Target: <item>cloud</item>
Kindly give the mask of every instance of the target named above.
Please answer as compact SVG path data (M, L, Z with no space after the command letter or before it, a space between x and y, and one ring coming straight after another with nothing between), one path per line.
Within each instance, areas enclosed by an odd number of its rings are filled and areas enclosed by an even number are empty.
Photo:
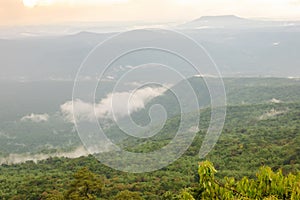
M1 131L0 132L0 139L2 137L8 139L12 139L12 140L16 139L16 136L11 136L7 133L5 133Z
M195 19L205 15L217 15L232 14L244 17L287 19L295 20L300 18L299 5L300 0L242 0L238 1L234 0L209 0L205 1L197 0L23 0L29 2L29 6L25 7L21 0L2 0L0 3L0 25L26 25L51 24L86 21L134 21L138 20L151 22L156 21L174 21L181 22ZM153 15L154 12L161 14L157 15Z
M257 118L260 120L266 120L270 118L274 117L278 115L284 114L284 113L288 112L288 111L287 107L285 110L277 110L273 108L271 110L266 112Z
M128 0L23 0L23 4L28 7L41 6L48 6L57 4L72 5L90 5L109 4L113 4L128 3Z
M97 104L88 103L78 99L73 101L69 101L60 106L61 111L68 122L74 122L74 116L77 121L92 121L96 118L116 119L117 120L124 117L128 116L134 112L144 108L146 103L152 99L163 94L167 88L165 87L155 87L157 88L149 87L144 88L127 92L121 92L111 93L108 95Z
M76 120L83 121L90 121L92 120L94 115L93 112L93 104L84 102L78 99L78 100L73 101L69 101L60 106L61 111L66 121L73 122L74 122L74 118L76 118ZM76 108L76 112L73 112L73 106L75 110ZM74 117L73 115L74 113Z
M274 98L269 101L272 103L281 103L282 101L275 98Z
M47 114L37 114L31 113L33 114L27 115L21 118L21 121L30 121L38 123L41 122L45 122L49 120L49 115Z
M23 163L27 161L32 161L36 162L40 160L44 160L51 157L58 157L77 158L82 156L86 156L90 154L84 147L80 146L79 147L69 152L59 152L51 154L35 154L33 155L29 153L19 154L10 154L6 157L4 157L0 158L0 164L14 164Z
M69 4L71 2L75 4L85 5L89 4L90 5L105 4L112 4L127 3L130 1L128 0L68 0Z

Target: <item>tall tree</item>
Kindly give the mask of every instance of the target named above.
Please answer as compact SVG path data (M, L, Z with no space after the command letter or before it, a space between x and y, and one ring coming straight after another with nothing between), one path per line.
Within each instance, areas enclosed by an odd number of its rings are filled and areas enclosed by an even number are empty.
M75 180L71 183L70 188L67 192L65 196L66 199L75 200L94 200L98 198L96 197L100 197L101 193L102 190L104 185L101 178L97 175L93 173L88 169L87 168L83 168L76 172L74 176Z

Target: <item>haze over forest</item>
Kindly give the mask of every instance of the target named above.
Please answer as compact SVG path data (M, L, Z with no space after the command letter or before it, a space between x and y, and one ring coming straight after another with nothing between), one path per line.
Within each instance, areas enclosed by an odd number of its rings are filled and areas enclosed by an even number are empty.
M8 19L0 21L0 199L194 199L300 199L300 165L300 117L300 30L299 1L247 1L235 2L229 0L218 6L215 1L164 1L105 0L101 1L29 0L0 2L0 17ZM104 11L96 15L97 9ZM153 10L159 13L153 17Z

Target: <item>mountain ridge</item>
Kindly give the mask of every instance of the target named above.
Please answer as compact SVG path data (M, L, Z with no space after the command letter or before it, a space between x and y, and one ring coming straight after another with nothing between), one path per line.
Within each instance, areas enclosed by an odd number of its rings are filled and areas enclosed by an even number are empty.
M207 16L202 16L198 18L191 21L192 22L194 22L206 20L218 20L222 19L231 20L245 20L247 21L251 19L244 18L234 15L205 15Z

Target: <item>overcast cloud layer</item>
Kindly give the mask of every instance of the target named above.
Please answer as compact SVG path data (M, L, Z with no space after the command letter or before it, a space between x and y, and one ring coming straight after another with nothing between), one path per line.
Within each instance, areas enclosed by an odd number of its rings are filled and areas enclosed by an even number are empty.
M69 22L100 21L98 22L109 21L164 21L191 20L206 15L218 15L231 14L238 15L242 17L268 18L285 19L293 20L300 19L300 9L299 0L221 0L208 0L204 1L196 0L22 0L0 0L0 25L22 25L53 24Z

